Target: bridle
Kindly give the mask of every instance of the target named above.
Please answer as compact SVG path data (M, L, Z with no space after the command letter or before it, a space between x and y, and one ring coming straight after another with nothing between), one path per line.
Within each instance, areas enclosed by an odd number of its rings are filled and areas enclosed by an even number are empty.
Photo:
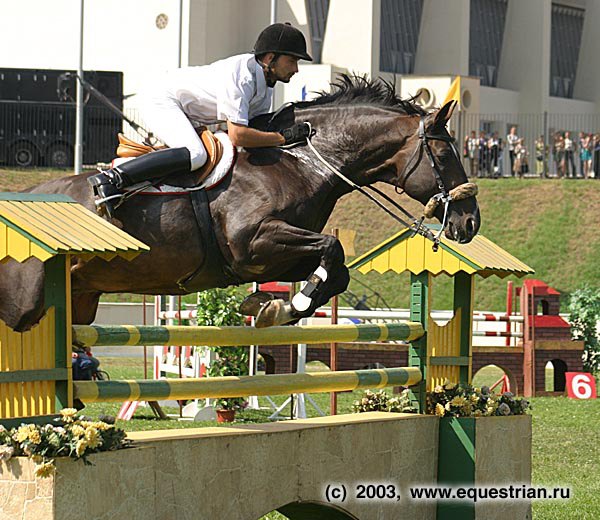
M446 187L442 176L441 169L431 148L430 141L440 141L448 143L457 162L462 170L462 164L459 153L456 147L456 142L455 138L449 135L427 133L425 127L425 119L422 115L419 122L418 132L419 144L414 151L407 163L404 170L400 176L399 183L399 188L404 192L404 187L409 177L418 167L423 157L423 151L425 151L430 163L439 192L431 197L425 208L424 217L429 218L433 217L434 212L440 204L444 204L444 214L441 227L435 238L435 243L438 243L442 233L447 226L447 219L450 202L464 199L477 195L477 186L473 183L464 183L448 191ZM419 155L417 161L409 168L417 152Z
M389 196L378 189L371 186L361 187L349 179L326 161L315 148L311 141L313 133L312 128L307 141L308 146L321 162L333 173L353 188L368 198L400 223L413 231L412 236L419 234L433 242L433 251L437 251L440 243L441 237L447 226L447 219L450 202L468 198L477 194L477 186L473 183L464 183L449 191L446 187L442 176L440 167L430 146L430 141L443 141L449 144L458 163L462 167L459 154L452 136L440 134L427 134L425 127L425 117L421 116L418 129L419 142L412 154L400 176L398 188L403 191L406 181L418 167L423 159L424 153L428 156L439 192L432 196L425 208L423 216L419 219L415 217ZM439 204L444 204L444 214L441 227L436 235L424 224L425 218L431 218ZM409 218L411 222L407 222L399 216L368 192L365 187L376 193ZM410 168L409 167L418 153L418 158Z

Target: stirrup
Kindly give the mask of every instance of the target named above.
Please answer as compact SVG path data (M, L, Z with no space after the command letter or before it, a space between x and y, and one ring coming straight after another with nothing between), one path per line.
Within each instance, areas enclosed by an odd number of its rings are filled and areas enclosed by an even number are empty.
M120 205L120 201L125 196L119 192L118 194L108 197L100 199L96 199L94 202L97 208L97 212L100 214L105 214L111 219L114 217L115 211Z
M105 213L109 218L113 218L115 211L119 204L119 202L123 195L117 187L113 183L111 177L107 172L101 171L101 172L88 178L88 182L93 189L95 199L94 202L97 208L98 213Z

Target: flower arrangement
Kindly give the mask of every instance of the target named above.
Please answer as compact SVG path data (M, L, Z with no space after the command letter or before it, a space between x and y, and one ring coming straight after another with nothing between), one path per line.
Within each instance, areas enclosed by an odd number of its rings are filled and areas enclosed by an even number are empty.
M493 394L486 385L479 388L464 384L455 384L447 382L445 384L436 386L433 391L427 393L427 412L433 414L444 417L477 417L523 415L530 406L529 402L523 398L516 398L511 392L506 392L500 395Z
M248 402L244 398L240 397L236 397L234 398L220 398L216 399L214 405L216 410L240 410L244 409L248 406Z
M404 390L399 396L391 397L385 390L381 390L374 392L366 390L361 399L354 401L352 410L356 413L375 411L402 413L412 413L416 412L415 408L411 405L408 390Z
M70 457L77 460L82 460L84 464L91 465L88 456L93 453L124 448L129 445L124 431L114 427L114 417L101 416L97 422L82 416L77 416L77 410L69 407L60 411L60 417L54 420L63 424L57 425L47 424L43 425L25 424L9 430L0 425L0 461L8 461L11 457L20 456L27 456L36 463L36 476L44 478L53 474L55 470L54 457Z

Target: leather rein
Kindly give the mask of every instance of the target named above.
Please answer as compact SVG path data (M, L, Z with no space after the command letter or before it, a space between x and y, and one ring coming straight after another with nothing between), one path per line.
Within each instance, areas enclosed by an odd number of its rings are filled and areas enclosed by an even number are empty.
M439 134L428 134L425 129L425 117L421 116L418 129L419 144L415 149L400 177L399 188L404 192L404 186L407 180L420 164L425 153L428 156L439 192L433 196L427 204L423 215L419 220L415 217L393 199L378 189L371 186L361 187L348 178L324 159L311 142L313 133L311 124L311 131L307 141L307 145L320 161L333 173L353 188L365 196L402 225L412 230L412 236L419 234L432 241L434 252L438 250L442 234L446 228L449 206L452 201L468 198L477 194L477 186L473 183L464 183L449 191L446 187L442 176L440 167L430 147L429 141L441 141L448 142L460 165L460 160L453 137ZM444 215L439 233L435 234L424 225L425 218L431 218L439 203L444 205ZM368 192L365 187L374 192L384 199L396 209L402 212L410 221L409 223ZM418 153L418 158L409 170L409 166Z

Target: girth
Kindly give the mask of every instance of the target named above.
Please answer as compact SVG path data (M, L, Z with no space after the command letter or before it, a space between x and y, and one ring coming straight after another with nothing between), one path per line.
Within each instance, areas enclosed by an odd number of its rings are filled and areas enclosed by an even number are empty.
M189 192L200 236L200 240L204 247L206 252L204 260L195 271L183 278L177 281L179 288L187 292L194 292L199 288L194 284L200 276L205 277L210 277L212 287L225 287L232 284L238 284L242 282L232 271L222 253L217 240L213 225L207 193L205 189L201 189Z

